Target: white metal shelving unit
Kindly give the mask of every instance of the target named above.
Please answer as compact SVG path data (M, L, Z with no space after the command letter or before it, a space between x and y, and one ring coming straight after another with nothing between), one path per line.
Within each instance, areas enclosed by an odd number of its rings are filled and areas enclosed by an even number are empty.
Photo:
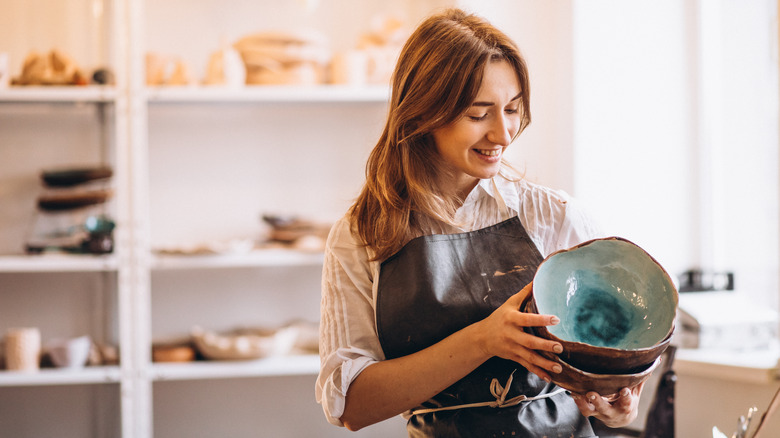
M120 368L117 366L95 366L93 367L88 367L78 371L66 369L43 369L35 373L14 371L6 371L0 374L0 387L25 386L41 386L64 385L119 383L122 379Z
M293 103L313 103L320 102L331 103L344 102L348 103L365 102L386 102L389 97L389 88L382 86L356 86L322 85L320 86L249 86L238 88L232 88L215 86L181 87L151 87L146 90L147 99L151 103L196 103L200 102L227 103Z
M93 340L115 345L121 353L120 364L70 369L43 368L37 372L0 371L2 434L12 436L42 436L56 434L63 436L132 436L132 424L136 422L136 411L132 409L136 376L131 362L133 316L129 306L132 289L129 206L127 96L126 91L124 30L126 25L125 0L105 0L106 9L89 10L87 2L68 4L73 14L67 17L80 32L95 32L107 42L100 53L90 53L91 60L98 59L116 71L115 85L13 87L0 89L0 107L7 117L2 138L11 139L0 146L12 159L0 165L7 176L3 183L5 220L19 220L28 207L17 204L31 191L25 188L27 173L15 178L11 176L43 166L73 165L77 161L108 163L114 170L111 184L114 194L108 208L117 224L114 252L108 256L54 254L26 255L13 243L22 239L16 231L27 227L19 223L4 223L4 245L0 259L0 303L3 331L11 325L40 326L44 349L51 338L88 334ZM24 44L38 37L37 44L55 44L49 35L33 35L35 26L16 26L6 20L2 27L23 31L21 35L0 32L3 47L14 55L33 48ZM8 18L31 17L23 9L36 6L16 1L4 6ZM78 34L74 39L61 42L74 44L89 53L91 49L77 43L90 37ZM57 157L40 156L40 142L52 143L44 148ZM56 34L52 15L40 18ZM68 123L77 123L84 129L82 133ZM72 144L77 138L86 144ZM35 175L29 177L31 183L38 179ZM27 130L27 124L33 124L36 128ZM19 120L26 125L15 126ZM102 32L109 29L111 36Z
M281 249L266 249L253 251L243 254L190 255L179 256L175 255L157 255L152 257L152 269L157 270L177 270L223 268L237 268L295 266L321 266L323 259L322 253L318 253Z
M195 323L229 329L233 318L236 325L273 325L298 318L318 318L321 253L278 249L262 249L244 253L197 255L163 255L152 252L171 231L196 240L201 233L221 237L212 225L197 224L201 214L210 217L223 228L250 229L247 223L233 217L243 215L243 209L262 208L280 200L263 192L262 186L270 183L269 190L284 190L285 183L278 175L258 178L247 163L258 163L258 174L271 173L311 154L320 157L303 164L302 173L308 168L328 168L332 158L345 153L353 156L356 177L362 178L362 158L380 133L376 123L361 122L367 116L381 122L389 95L388 86L248 86L237 88L206 86L147 87L144 81L144 55L165 45L154 38L169 38L178 31L173 24L169 34L158 32L163 9L176 5L131 1L129 84L134 200L136 292L133 303L135 323L134 364L140 377L136 382L136 408L140 414L134 428L134 436L187 435L193 429L202 434L242 435L240 424L213 430L215 417L225 419L255 403L269 406L245 421L274 435L269 427L291 408L304 410L306 419L291 427L301 434L325 437L349 435L346 430L328 425L313 399L313 384L320 365L318 355L279 356L247 361L197 361L189 363L152 363L150 355L152 344L159 338L182 336ZM234 181L228 188L246 207L225 206L221 216L213 211L191 209L183 200L199 192L197 203L220 205L223 200L203 179ZM340 147L332 138L343 136L341 115L359 117L359 125L376 126L354 146ZM257 398L237 397L231 390L234 381L257 387ZM305 389L306 393L279 400L276 385L291 384ZM204 7L188 4L179 19L199 21ZM239 17L259 31L268 24L254 24L243 17L251 13L224 13L223 21ZM387 432L367 430L357 436L386 436ZM317 150L313 144L319 136L330 141ZM290 186L290 198L302 195L305 190ZM275 165L264 168L267 155L273 155ZM204 308L212 306L221 316L212 317ZM278 8L261 2L248 8ZM291 150L290 154L273 154L281 147ZM237 307L224 308L219 296ZM305 118L295 126L288 121L297 117ZM205 401L202 397L230 400L223 402ZM244 308L258 307L256 316ZM345 143L357 143L348 133ZM333 199L327 191L319 198ZM175 49L187 52L186 43ZM190 168L203 168L204 176ZM259 210L253 217L260 226ZM324 185L316 182L314 194ZM208 394L197 391L206 385ZM212 150L225 151L215 157ZM389 426L403 432L403 426ZM205 60L206 52L195 63ZM167 406L176 403L175 411Z
M29 273L42 272L87 272L114 271L118 270L119 264L116 256L77 256L57 254L45 254L38 256L24 256L20 255L0 256L0 273L21 273L25 272Z
M242 177L239 197L253 208L273 208L274 202L307 208L306 214L324 209L343 211L355 181L361 180L365 156L380 132L389 94L388 86L348 86L146 87L144 57L168 14L151 13L149 8L178 9L183 19L200 20L208 6L179 0L152 3L144 0L83 0L79 5L107 12L93 32L105 38L106 52L117 81L113 86L31 86L0 89L0 108L19 108L27 116L44 118L73 110L95 115L99 127L94 134L105 149L101 156L114 167L112 211L117 222L114 254L101 256L0 254L0 308L7 298L2 289L9 283L48 282L63 288L79 288L82 281L101 291L97 297L85 293L90 306L80 311L96 319L90 325L120 348L120 365L87 367L79 370L43 369L34 373L0 372L0 388L52 401L43 408L54 416L73 414L59 394L70 389L86 393L95 388L90 418L80 418L79 432L57 430L67 436L115 436L141 438L174 434L188 436L187 429L175 429L182 418L170 417L169 399L187 416L185 422L207 421L201 433L245 406L259 402L267 407L264 416L247 419L252 428L275 422L290 409L301 410L304 420L292 426L293 433L312 436L387 436L386 428L352 434L327 424L313 398L313 382L319 367L319 356L309 354L271 357L246 361L197 361L190 363L152 363L151 350L156 336L176 335L207 316L214 299L227 296L233 306L212 323L226 327L235 313L236 323L274 323L318 316L321 253L276 249L255 250L249 253L190 256L159 255L151 251L161 234L165 234L167 215L176 216L190 235L211 231L189 223L173 203L166 203L165 190L172 188L188 193L187 184L196 184L191 192L202 193L205 185L175 158L196 156L197 166L216 167L214 182L236 174ZM235 381L258 386L260 394L220 403L215 397L207 416L196 410L193 398L205 403L213 394L196 393L204 385L229 391ZM416 16L426 8L411 0L388 6L377 0L373 6L401 10L408 16ZM42 309L43 304L21 296L15 306L33 307L45 318L58 315L59 309ZM233 217L244 206L229 206L223 228L248 228ZM36 420L42 430L18 428L18 434L51 435L56 427ZM36 0L35 4L14 0L12 12L44 4L61 9L59 2ZM303 392L289 399L277 400L279 385L292 385ZM247 27L254 21L227 10L215 29L239 17ZM43 302L63 303L70 289L43 296ZM247 162L265 166L256 180L250 167L232 167ZM230 135L230 142L215 141L207 131ZM226 155L210 162L210 149L225 149ZM259 2L246 7L276 9L278 4ZM96 42L92 33L81 49L88 52ZM203 203L219 201L221 196L205 193ZM353 6L366 15L365 2L355 0ZM218 434L243 435L228 426ZM184 173L165 180L165 169ZM313 184L294 171L319 178ZM205 216L220 218L219 206ZM14 414L0 405L0 416ZM393 424L391 430L403 432L403 426ZM431 6L449 2L430 0ZM83 31L77 25L68 32ZM155 407L156 398L166 400ZM0 28L0 41L7 36ZM177 38L175 29L167 36ZM210 5L222 8L216 0Z
M0 102L8 103L12 102L47 103L61 102L62 103L86 103L95 102L114 103L119 95L115 86L93 85L86 86L36 86L12 87L5 89L0 89Z
M217 379L228 378L262 377L308 375L316 374L319 369L319 357L315 355L293 355L295 356L271 357L257 360L243 361L208 361L192 364L156 364L152 367L151 378L156 381L175 380Z

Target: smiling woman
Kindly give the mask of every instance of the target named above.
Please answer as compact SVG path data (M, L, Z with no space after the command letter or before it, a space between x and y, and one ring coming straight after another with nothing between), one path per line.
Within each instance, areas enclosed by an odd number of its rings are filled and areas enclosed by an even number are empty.
M368 159L364 189L347 214L333 226L326 247L322 283L320 371L315 392L329 422L356 430L400 414L408 418L407 429L412 437L519 436L595 436L587 417L593 416L612 426L623 426L635 418L642 384L634 382L612 399L591 391L575 398L553 383L551 376L563 372L562 365L542 355L562 352L561 343L535 336L525 328L559 324L557 316L521 311L535 271L545 256L601 235L596 225L568 194L521 179L504 160L504 152L530 122L530 89L526 64L514 42L482 18L454 9L427 18L410 37L400 55L393 79L390 107L384 131Z

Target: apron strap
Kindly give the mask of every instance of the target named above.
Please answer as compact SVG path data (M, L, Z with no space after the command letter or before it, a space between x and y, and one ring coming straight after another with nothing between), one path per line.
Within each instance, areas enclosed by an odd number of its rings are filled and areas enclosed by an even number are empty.
M522 402L549 398L559 394L566 390L561 388L549 393L528 397L524 395L520 395L507 400L506 398L511 387L514 371L510 375L504 388L497 379L493 378L490 385L490 392L497 400L434 408L417 409L411 411L411 415L416 415L442 411L479 407L483 407L504 408L518 405Z

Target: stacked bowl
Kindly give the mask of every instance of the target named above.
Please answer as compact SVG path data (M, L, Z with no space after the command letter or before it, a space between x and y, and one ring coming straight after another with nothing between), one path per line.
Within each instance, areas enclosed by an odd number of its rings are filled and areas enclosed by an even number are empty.
M614 395L624 387L632 387L646 380L658 364L672 337L678 300L677 291L669 275L654 258L636 244L618 237L591 240L571 248L551 254L539 265L533 281L532 293L525 305L525 312L556 315L562 320L558 325L528 328L534 335L561 343L564 351L559 354L541 352L545 357L561 364L563 371L551 376L554 383L573 392L584 393L594 391L604 396Z

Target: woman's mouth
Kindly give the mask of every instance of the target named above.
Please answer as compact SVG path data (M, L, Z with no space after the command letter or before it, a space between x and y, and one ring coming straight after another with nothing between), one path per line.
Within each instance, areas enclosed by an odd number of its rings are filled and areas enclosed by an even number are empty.
M496 157L500 155L502 150L498 149L493 149L489 150L483 149L474 149L475 151L481 155L483 155L489 157Z

